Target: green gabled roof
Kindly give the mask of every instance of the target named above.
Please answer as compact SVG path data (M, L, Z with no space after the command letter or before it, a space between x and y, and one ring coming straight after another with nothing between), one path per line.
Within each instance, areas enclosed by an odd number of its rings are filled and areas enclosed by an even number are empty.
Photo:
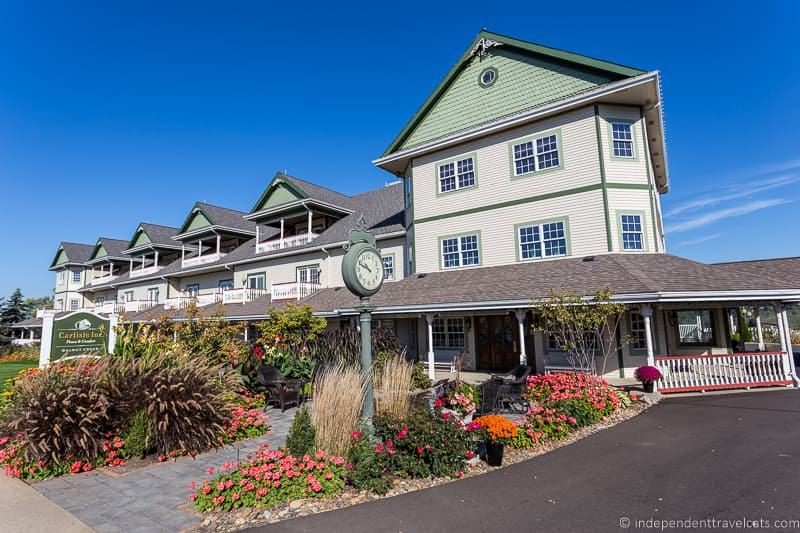
M642 75L646 71L509 37L488 31L482 30L439 84L383 153L382 157L403 149L422 144L511 115L620 79ZM485 89L478 84L478 75L487 67L498 68L497 82ZM483 39L498 42L500 46L491 47L488 54L482 56L473 52Z
M265 209L293 201L298 199L307 198L307 194L283 172L278 172L273 178L258 199L251 210L251 214Z
M214 221L209 215L205 213L199 202L193 206L183 223L178 230L178 234L182 234L192 230L214 225Z
M91 256L90 255L90 260L99 259L99 258L106 257L108 253L102 243L98 242L95 246L95 248Z
M142 226L139 226L135 232L128 245L128 249L136 248L135 247L152 243L152 241L147 232Z

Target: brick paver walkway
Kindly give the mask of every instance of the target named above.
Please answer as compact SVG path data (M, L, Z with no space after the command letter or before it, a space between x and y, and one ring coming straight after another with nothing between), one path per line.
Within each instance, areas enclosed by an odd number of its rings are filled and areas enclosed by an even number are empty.
M174 532L191 527L199 522L199 515L194 514L188 505L189 482L209 477L206 472L209 467L219 468L223 463L237 460L237 456L244 460L248 454L253 452L266 440L272 449L283 445L296 409L292 408L283 413L275 409L268 411L271 429L268 435L245 441L223 449L198 455L195 459L185 458L144 468L119 477L113 477L97 471L82 474L66 476L34 485L39 492L99 532Z

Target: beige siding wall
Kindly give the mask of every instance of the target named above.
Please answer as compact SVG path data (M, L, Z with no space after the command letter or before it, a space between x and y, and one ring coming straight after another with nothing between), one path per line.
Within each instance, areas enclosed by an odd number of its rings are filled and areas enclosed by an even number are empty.
M482 266L493 266L517 262L515 230L515 224L558 218L566 218L569 226L569 256L579 256L606 253L607 249L602 193L599 189L587 192L531 203L449 218L415 225L416 271L423 272L442 270L438 239L442 236L480 231Z
M414 215L417 220L472 208L484 207L491 204L546 194L599 183L600 175L593 107L579 110L467 143L420 158L413 161ZM510 148L508 143L534 135L556 130L560 130L561 142L560 156L564 167L559 170L551 170L512 180ZM474 153L476 158L477 187L438 195L437 163L468 153Z
M219 282L223 280L234 280L235 285L234 273L228 269L223 271L214 272L185 277L180 278L176 280L176 284L181 294L170 294L171 297L176 296L185 295L188 286L195 284L199 285L199 294L206 294L217 293L219 290Z
M620 214L637 214L642 216L643 226L644 252L652 252L663 251L654 238L652 214L650 208L649 191L640 189L608 189L608 198L610 215L612 242L615 253L624 251L621 241L621 231Z
M643 144L644 140L640 115L640 109L636 107L601 105L599 109L600 115L600 132L603 150L606 177L608 182L625 183L638 183L647 184L646 150ZM615 119L632 122L634 149L635 155L634 159L623 159L612 156L612 145L610 136L611 122Z
M167 296L166 281L159 279L157 280L144 281L133 284L128 284L118 287L117 292L119 300L125 300L125 292L133 291L133 300L139 300L143 301L148 299L148 288L159 288L159 302L163 302ZM170 296L175 296L174 294L170 294Z

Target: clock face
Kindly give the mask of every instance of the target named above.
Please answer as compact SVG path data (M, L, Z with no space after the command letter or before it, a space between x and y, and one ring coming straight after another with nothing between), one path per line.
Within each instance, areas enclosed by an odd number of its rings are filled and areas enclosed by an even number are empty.
M371 250L366 250L357 257L355 266L356 276L360 284L366 289L370 291L375 290L381 285L384 276L382 259L378 254Z

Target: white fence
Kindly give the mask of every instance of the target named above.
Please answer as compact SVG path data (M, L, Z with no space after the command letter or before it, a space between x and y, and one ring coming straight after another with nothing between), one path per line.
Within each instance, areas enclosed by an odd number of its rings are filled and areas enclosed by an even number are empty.
M322 287L319 283L305 282L296 281L287 283L273 284L270 290L272 301L289 300L299 300L314 293Z
M766 386L789 385L793 384L790 362L786 352L758 352L733 354L662 357L655 357L655 365L660 371L663 377L657 383L659 391L663 393L745 388Z

